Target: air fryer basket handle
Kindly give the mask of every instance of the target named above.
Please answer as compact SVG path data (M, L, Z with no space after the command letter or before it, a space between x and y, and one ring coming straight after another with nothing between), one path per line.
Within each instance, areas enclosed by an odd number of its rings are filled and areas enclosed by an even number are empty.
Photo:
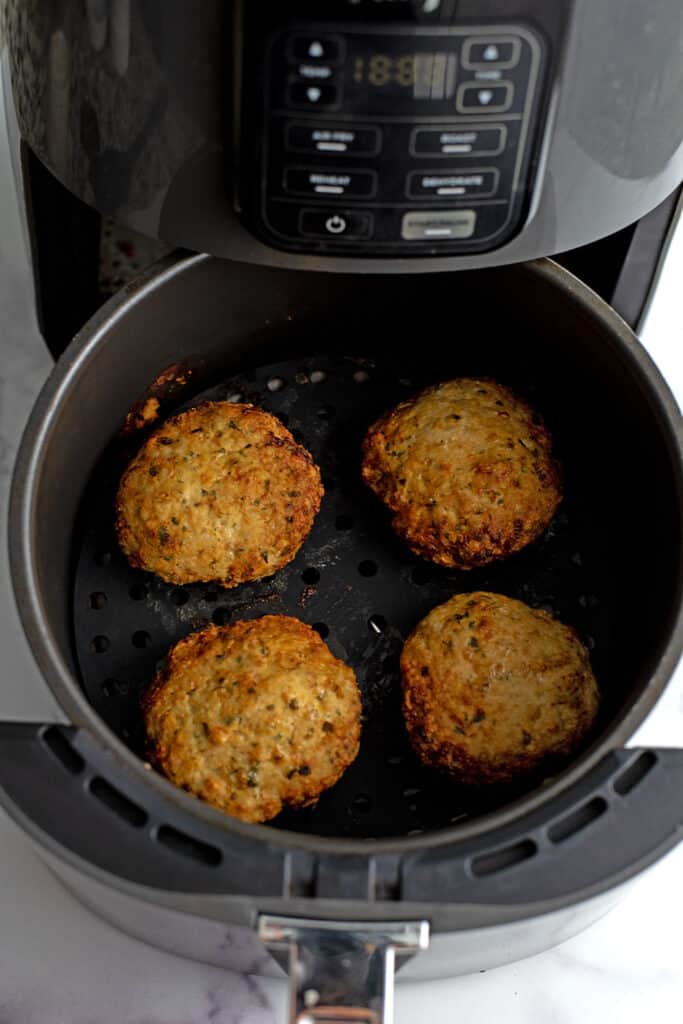
M393 987L396 962L404 962L421 949L427 949L429 938L429 924L425 921L379 923L373 922L335 922L261 915L258 924L258 935L290 977L289 1024L393 1024Z
M567 789L507 823L465 840L456 835L428 848L412 845L400 851L379 851L369 842L358 852L289 846L274 830L274 841L255 836L240 827L224 827L227 820L198 803L196 813L189 812L186 801L164 787L153 786L85 729L0 722L0 799L39 843L46 840L126 882L176 894L203 893L217 915L225 911L227 897L251 899L255 911L313 919L330 918L328 901L335 901L334 918L360 922L370 917L388 922L428 920L433 933L476 926L495 909L503 921L532 916L590 897L629 879L672 847L683 835L683 750L615 750Z

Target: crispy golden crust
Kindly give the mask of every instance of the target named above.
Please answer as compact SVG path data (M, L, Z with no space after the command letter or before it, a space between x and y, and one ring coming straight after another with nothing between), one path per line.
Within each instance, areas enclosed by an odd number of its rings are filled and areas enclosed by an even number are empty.
M455 780L474 785L511 782L573 753L588 733L598 710L599 695L587 652L572 629L555 620L544 611L535 610L518 601L497 594L480 592L458 595L426 615L405 643L401 658L404 715L412 745L423 763L446 772Z
M154 573L169 583L183 584L198 581L216 581L227 587L270 576L293 559L310 530L323 494L320 473L311 456L272 414L252 406L220 402L203 404L166 421L144 444L121 478L116 501L118 543L132 564Z
M143 700L143 708L152 761L170 780L210 804L244 821L263 822L277 815L284 806L300 807L315 803L320 794L335 783L358 754L361 708L359 691L353 670L333 656L316 631L292 617L267 616L224 627L210 626L177 642Z
M462 378L438 385L393 408L371 427L364 441L362 473L364 480L393 513L393 527L416 554L444 566L468 569L513 554L539 536L549 523L561 499L560 473L551 453L551 439L538 416L509 389L491 380Z

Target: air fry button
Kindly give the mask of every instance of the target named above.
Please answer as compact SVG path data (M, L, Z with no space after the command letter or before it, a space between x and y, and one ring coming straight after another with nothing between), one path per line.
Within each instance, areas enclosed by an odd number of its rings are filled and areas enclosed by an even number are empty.
M496 168L474 170L463 172L412 172L408 177L407 193L410 197L423 199L444 197L461 198L477 197L482 198L494 195L498 186L499 173Z
M331 126L324 123L317 124L292 122L288 124L285 139L287 149L294 152L352 155L375 155L381 148L381 134L379 128L372 126L355 127L347 125Z

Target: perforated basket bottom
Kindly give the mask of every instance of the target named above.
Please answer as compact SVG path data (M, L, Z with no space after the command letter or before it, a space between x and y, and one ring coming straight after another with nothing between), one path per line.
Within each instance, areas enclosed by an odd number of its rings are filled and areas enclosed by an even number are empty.
M322 470L326 493L313 529L295 561L271 578L229 590L210 585L172 586L129 566L117 547L113 527L114 496L119 477L133 450L129 444L113 443L96 470L84 501L77 551L74 596L74 636L84 691L99 714L136 754L145 750L139 699L161 661L177 639L211 621L218 624L275 613L295 615L316 628L335 654L354 667L362 692L364 716L360 755L337 785L323 795L315 808L281 814L272 824L313 834L360 837L402 836L441 827L493 808L511 795L471 793L436 779L419 766L409 747L401 716L398 662L403 641L422 617L455 593L483 589L501 592L547 609L576 627L591 648L610 627L603 617L609 576L605 571L602 535L593 516L586 514L582 495L573 489L544 538L516 557L470 573L439 569L415 558L393 535L386 512L360 480L360 442L368 426L380 413L434 379L432 373L368 360L325 356L288 361L251 370L195 397L189 405L206 400L248 400L275 413L312 453Z

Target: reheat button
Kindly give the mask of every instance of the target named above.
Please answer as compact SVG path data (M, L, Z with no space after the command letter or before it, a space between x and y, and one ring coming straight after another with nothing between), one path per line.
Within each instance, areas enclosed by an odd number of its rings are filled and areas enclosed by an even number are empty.
M285 191L296 195L330 197L348 197L367 198L374 194L376 186L376 175L374 171L356 170L330 170L319 168L306 168L294 167L285 169L284 180Z

